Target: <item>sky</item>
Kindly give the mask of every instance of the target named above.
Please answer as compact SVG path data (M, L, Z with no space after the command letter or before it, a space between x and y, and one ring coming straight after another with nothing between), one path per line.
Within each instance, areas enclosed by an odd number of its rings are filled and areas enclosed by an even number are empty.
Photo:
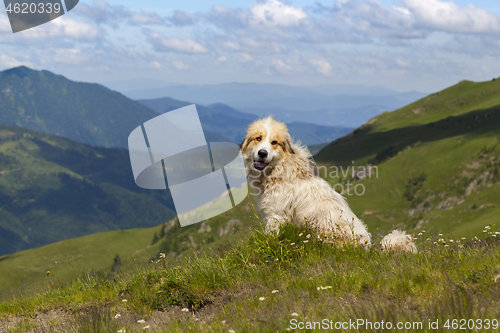
M157 85L170 84L213 84L229 82L277 83L301 86L332 84L359 84L385 87L400 91L435 92L463 80L484 81L500 76L500 4L497 0L455 1L427 0L336 0L322 1L247 0L181 1L81 0L74 9L58 19L26 31L13 34L4 7L0 7L0 70L22 65L37 69L45 69L78 81L103 83L128 80L139 89L145 86L145 78Z

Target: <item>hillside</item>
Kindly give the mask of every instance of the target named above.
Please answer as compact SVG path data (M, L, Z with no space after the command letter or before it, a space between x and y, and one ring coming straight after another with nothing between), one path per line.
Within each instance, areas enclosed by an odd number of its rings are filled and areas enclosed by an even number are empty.
M230 332L341 331L340 327L347 325L358 332L379 332L381 325L388 331L435 332L448 332L462 325L479 331L499 328L500 272L497 267L500 257L500 239L492 236L500 233L490 228L482 239L473 238L482 231L475 229L467 239L451 239L447 237L418 237L419 254L386 253L376 246L368 251L351 245L326 242L310 230L289 225L280 229L279 235L266 236L258 227L231 244L212 248L207 252L172 261L160 255L147 264L132 264L133 269L126 273L111 270L87 272L76 278L62 279L52 274L37 277L44 282L27 292L20 292L0 298L0 331L49 333L58 332L207 332Z
M155 226L168 220L174 216L173 204L167 191L153 191L143 190L136 186L132 174L130 159L126 150L92 147L54 136L14 127L6 127L0 126L0 255L40 246L64 239L110 230Z
M7 255L0 256L0 286L0 295L11 292L15 294L18 290L43 285L45 281L46 272L50 271L50 278L55 281L70 279L80 276L83 271L101 271L107 274L111 274L114 260L118 255L120 259L120 272L128 272L134 269L137 265L149 262L151 258L157 257L159 252L167 253L169 258L178 258L191 255L195 252L209 252L211 248L215 248L241 237L249 232L249 228L258 224L254 209L249 200L245 200L235 208L204 222L181 228L176 218L156 226L148 228L138 228L101 232L81 237L64 240L38 248L26 250Z
M242 143L248 126L252 121L258 118L258 116L242 112L222 103L218 103L207 106L196 105L204 129L224 136L236 143ZM303 144L310 145L319 144L329 142L350 132L351 128L339 126L325 126L313 124L305 122L292 122L287 125L291 134L296 140L300 140ZM138 102L151 109L161 113L167 112L193 103L180 101L167 97L162 98L138 100ZM265 116L269 115L268 112Z
M377 235L396 226L417 233L425 228L432 233L447 233L454 236L467 236L472 229L480 228L490 223L496 223L500 210L498 199L500 195L500 179L498 171L500 167L500 80L476 83L465 81L442 91L428 96L404 108L377 116L345 137L339 139L322 149L316 156L316 160L328 171L329 182L340 190L347 190L347 181L350 181L350 194L344 193L355 212L364 219ZM377 166L378 172L369 177L362 173L351 175L353 165L356 169L355 173L370 165ZM350 168L345 175L331 173L333 166ZM366 190L365 194L360 196L352 194L355 185Z
M0 72L0 125L17 126L68 138L75 141L96 146L111 147L127 147L127 139L131 131L144 122L156 116L157 113L117 92L111 90L99 84L75 82L46 70L38 71L22 66ZM220 140L226 141L226 139L212 132L204 133L211 141Z

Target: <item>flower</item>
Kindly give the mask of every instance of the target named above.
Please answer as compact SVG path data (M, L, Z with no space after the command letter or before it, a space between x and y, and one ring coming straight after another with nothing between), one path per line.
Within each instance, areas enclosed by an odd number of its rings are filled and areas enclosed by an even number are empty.
M148 325L144 327L143 326L143 330L148 329L151 327Z
M487 230L490 229L490 226L485 226L486 231Z
M231 333L235 333L235 331L231 329L227 332Z
M161 258L165 258L165 253L160 253L159 257Z
M417 234L419 235L417 236L420 236L424 234L421 232Z
M276 290L274 290L270 293L275 294L273 293L277 293L280 291Z
M304 240L303 243L308 243L308 240Z
M297 236L301 237L303 234L304 233L301 233Z
M189 309L188 308L184 308L180 311L185 312L189 312Z
M113 317L116 319L122 316L120 315L122 314L117 314Z
M438 236L443 236L443 234L438 234Z
M308 239L312 236L309 234L305 237Z
M260 297L259 299L260 301L264 301L265 299L265 297Z
M295 245L294 241L293 243L289 244L293 246L294 245Z
M138 323L145 323L145 320L141 319L136 322Z
M123 299L122 302L127 302L127 299Z
M318 289L316 290L320 290L321 288L321 290L330 289L333 287L329 286L324 286L326 287L321 286L316 288Z
M292 316L299 316L298 313L295 312L290 315Z

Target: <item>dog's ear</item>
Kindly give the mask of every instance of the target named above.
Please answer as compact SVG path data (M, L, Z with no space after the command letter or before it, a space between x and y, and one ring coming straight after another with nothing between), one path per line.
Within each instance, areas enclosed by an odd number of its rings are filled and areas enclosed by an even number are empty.
M295 153L292 147L289 139L285 140L285 147L286 151L287 151L291 154L295 154Z
M242 141L242 143L240 145L240 150L242 151L246 149L251 140L247 137Z

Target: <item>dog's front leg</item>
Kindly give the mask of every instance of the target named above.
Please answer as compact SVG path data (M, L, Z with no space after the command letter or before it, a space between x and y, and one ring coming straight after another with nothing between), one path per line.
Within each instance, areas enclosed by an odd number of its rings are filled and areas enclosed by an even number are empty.
M281 216L277 214L271 214L266 216L264 220L265 224L265 234L269 234L273 232L278 233L279 231L279 227L285 223L285 219Z

